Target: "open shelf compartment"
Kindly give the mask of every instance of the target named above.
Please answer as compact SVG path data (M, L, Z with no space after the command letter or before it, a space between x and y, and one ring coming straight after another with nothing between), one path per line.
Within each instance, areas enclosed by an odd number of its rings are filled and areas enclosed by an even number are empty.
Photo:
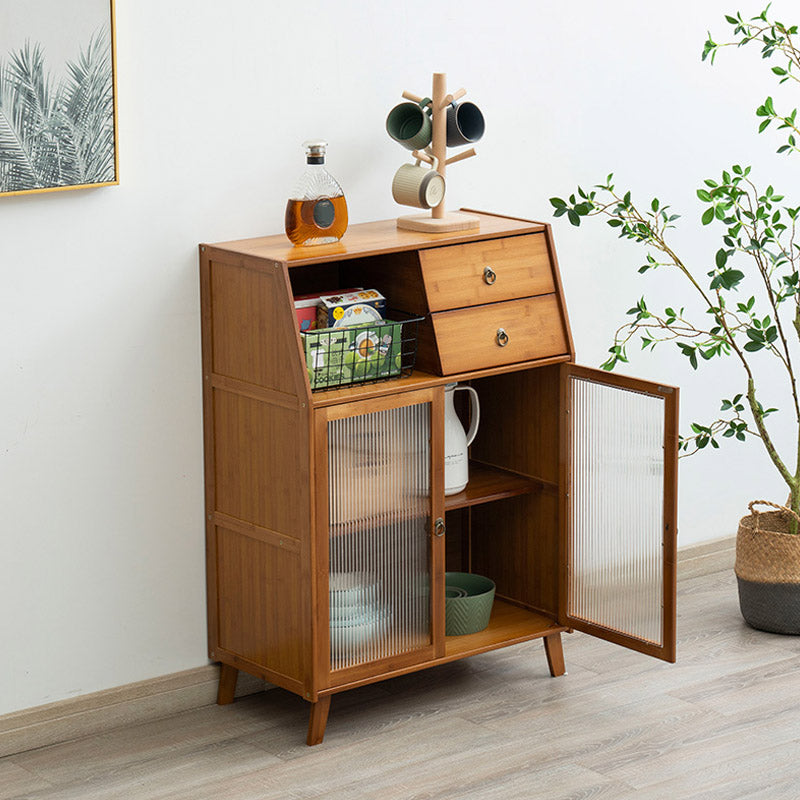
M559 626L553 619L544 615L518 606L497 597L494 602L489 625L482 631L472 634L445 637L445 660L453 660L515 644L566 630L563 626Z

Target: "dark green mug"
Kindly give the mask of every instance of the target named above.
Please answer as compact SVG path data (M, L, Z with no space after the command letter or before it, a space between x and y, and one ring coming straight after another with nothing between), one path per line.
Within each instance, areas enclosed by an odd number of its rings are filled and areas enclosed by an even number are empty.
M432 136L431 108L426 108L431 102L431 98L423 98L419 103L411 102L404 102L394 107L387 116L386 129L390 136L409 150L422 150L430 144Z
M483 114L475 103L468 102L454 103L447 107L447 126L446 143L448 147L455 147L476 142L482 137L485 130L485 124Z

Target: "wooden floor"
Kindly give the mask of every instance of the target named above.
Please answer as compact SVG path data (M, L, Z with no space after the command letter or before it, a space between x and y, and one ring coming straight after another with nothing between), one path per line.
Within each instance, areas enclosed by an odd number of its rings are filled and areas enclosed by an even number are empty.
M99 800L121 799L260 800L301 798L407 800L611 798L794 800L800 796L800 639L753 632L740 621L729 552L713 563L682 563L680 572L678 664L665 664L580 634L565 636L566 677L550 678L541 641L530 642L334 697L324 744L306 748L307 705L281 689L250 696L225 707L211 706L89 738L0 759L0 798Z

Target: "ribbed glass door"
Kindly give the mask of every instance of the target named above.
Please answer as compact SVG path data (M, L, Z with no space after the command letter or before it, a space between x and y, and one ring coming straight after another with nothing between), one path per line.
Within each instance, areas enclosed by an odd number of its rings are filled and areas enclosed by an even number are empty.
M431 403L419 403L328 421L329 582L330 670L339 670L417 650L431 643L430 470Z
M571 367L567 386L568 408L568 495L566 500L568 564L567 611L569 622L575 627L669 660L674 659L674 494L676 442L671 440L677 409L673 389Z

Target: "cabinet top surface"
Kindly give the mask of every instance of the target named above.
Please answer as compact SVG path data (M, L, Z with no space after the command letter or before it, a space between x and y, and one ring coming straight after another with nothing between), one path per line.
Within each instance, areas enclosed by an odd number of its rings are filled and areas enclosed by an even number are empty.
M375 254L440 246L503 236L544 231L546 226L541 223L479 212L468 211L479 219L480 227L465 231L441 234L430 234L398 229L394 219L351 225L340 242L335 244L304 247L292 246L283 234L217 243L207 246L218 250L285 263L291 267L321 261L332 261Z

